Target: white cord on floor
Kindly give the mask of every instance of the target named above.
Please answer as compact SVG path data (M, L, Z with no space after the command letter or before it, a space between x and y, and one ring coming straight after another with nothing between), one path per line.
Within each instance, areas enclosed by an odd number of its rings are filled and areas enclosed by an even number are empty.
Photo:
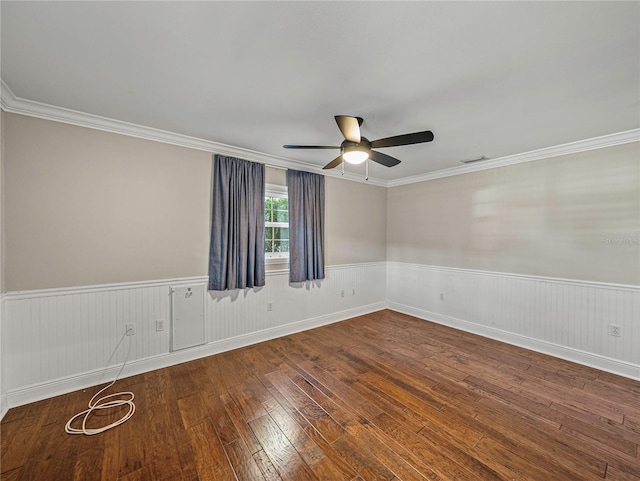
M131 348L131 339L129 335L129 346L125 360L114 380L95 394L88 403L88 409L72 417L67 423L64 430L69 434L76 434L93 435L101 433L126 422L135 413L135 404L133 403L134 395L132 392L121 392L104 396L96 400L99 395L115 384L122 372L127 362ZM98 410L115 408L125 405L129 405L129 410L121 419L103 427L95 428L86 428L88 418ZM83 417L82 425L80 429L71 427L72 423L80 417ZM118 396L120 399L107 400ZM121 398L126 396L126 399Z

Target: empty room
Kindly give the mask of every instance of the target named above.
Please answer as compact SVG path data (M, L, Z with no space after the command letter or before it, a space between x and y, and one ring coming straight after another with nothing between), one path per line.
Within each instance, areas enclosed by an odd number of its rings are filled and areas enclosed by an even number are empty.
M0 303L0 479L8 481L386 481L452 480L550 481L640 481L640 1L503 2L405 1L192 1L1 1Z

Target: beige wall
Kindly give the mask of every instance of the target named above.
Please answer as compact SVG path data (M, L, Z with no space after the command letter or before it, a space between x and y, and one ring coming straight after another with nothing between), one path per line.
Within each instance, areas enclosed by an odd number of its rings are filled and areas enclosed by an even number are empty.
M282 186L286 185L286 170L277 168L267 167L265 169L265 183L268 184L280 185Z
M208 249L211 173L211 155L204 152L9 113L5 118L6 256L6 281L8 290L61 287L203 275Z
M335 265L368 262L382 261L386 260L386 231L387 225L386 202L386 188L349 181L333 177L326 177L325 184L325 197L326 201L325 210L326 221L325 234L325 244L327 265Z
M387 259L393 261L626 284L640 285L640 143L623 145L392 188L387 191Z
M207 275L210 217L212 157L210 153L13 114L4 116L5 142L5 182L6 288L10 291ZM327 178L326 189L326 265L386 260L386 192L384 188ZM281 183L285 171L267 168L267 182ZM372 206L377 212L375 216L368 216Z
M387 189L332 177L326 177L326 265L334 265L387 260L618 283L639 284L640 188L640 144L635 143ZM10 291L207 275L211 182L211 153L198 151L14 114L2 114L4 165L2 174L5 246L3 287ZM266 169L268 183L284 183L284 170Z

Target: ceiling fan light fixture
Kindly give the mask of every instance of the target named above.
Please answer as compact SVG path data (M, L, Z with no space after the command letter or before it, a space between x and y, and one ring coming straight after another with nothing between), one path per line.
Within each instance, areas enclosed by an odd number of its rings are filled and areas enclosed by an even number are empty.
M392 167L399 164L400 160L373 149L409 145L434 141L433 131L423 131L393 136L372 141L361 135L360 127L363 123L363 118L344 115L336 115L335 120L345 140L339 146L313 145L284 145L283 147L289 149L340 149L340 155L324 166L322 170L329 170L341 165L344 171L344 163L360 164L370 160L386 167Z
M343 160L351 164L355 165L360 164L364 162L369 158L369 154L368 149L361 146L345 146L343 150L342 156Z

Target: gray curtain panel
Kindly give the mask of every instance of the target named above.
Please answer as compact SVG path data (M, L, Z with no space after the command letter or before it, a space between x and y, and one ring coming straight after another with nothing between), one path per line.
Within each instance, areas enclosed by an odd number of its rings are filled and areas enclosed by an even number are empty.
M290 282L303 282L309 280L324 279L324 176L301 171L287 170L287 178L289 205L290 265Z
M264 241L265 218L264 209L265 188L264 175L264 164L247 161L237 158L215 155L214 162L212 224L211 230L209 271L209 289L217 291L264 286L265 282Z

